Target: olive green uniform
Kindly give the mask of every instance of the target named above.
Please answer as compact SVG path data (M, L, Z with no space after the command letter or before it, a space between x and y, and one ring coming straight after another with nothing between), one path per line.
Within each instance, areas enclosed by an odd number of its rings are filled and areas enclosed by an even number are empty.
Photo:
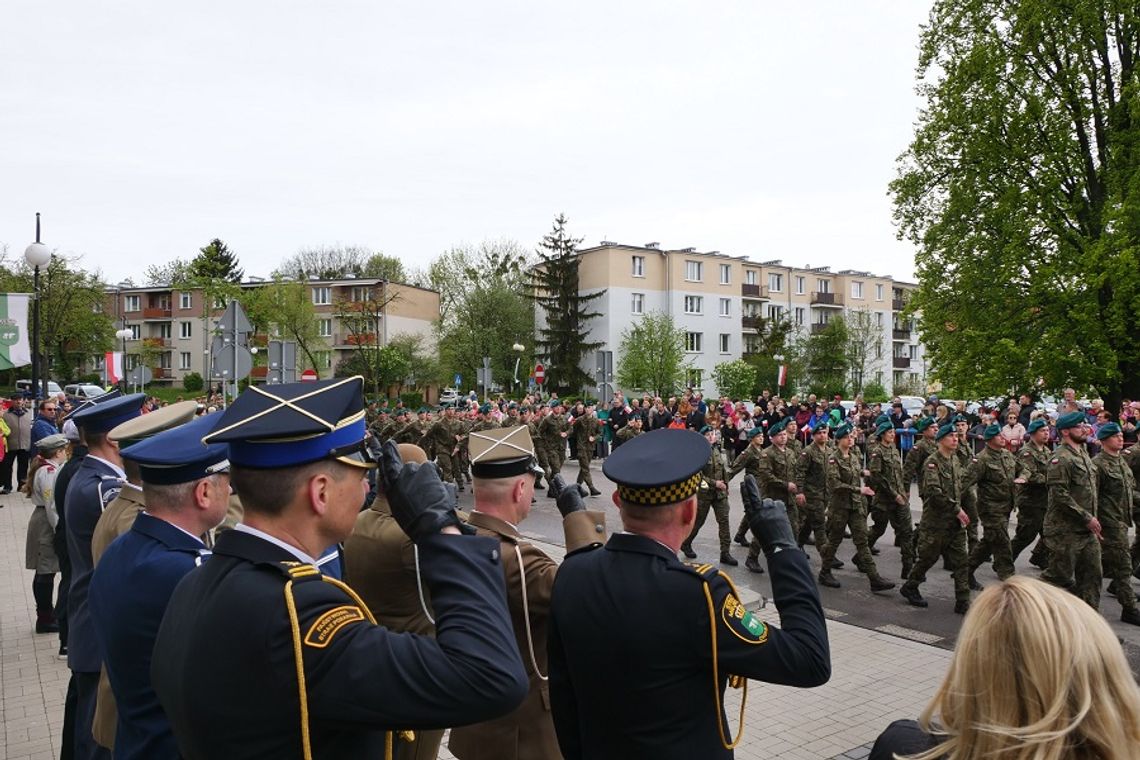
M561 472L566 456L566 446L565 439L562 433L567 432L568 426L564 414L550 413L539 425L540 434L545 447L551 476L556 475Z
M1103 575L1114 581L1116 596L1124 610L1135 610L1137 605L1135 593L1131 586L1132 564L1129 553L1128 530L1133 524L1132 513L1140 504L1140 495L1137 491L1136 483L1128 461L1121 455L1111 455L1102 451L1092 460L1096 470L1098 502L1097 514L1102 527L1102 540L1101 544Z
M904 472L901 454L894 445L871 445L868 457L869 485L875 492L871 506L872 524L869 533L869 544L872 548L875 543L885 532L887 524L891 525L902 554L902 577L906 577L914 563L913 521L909 504L909 484L904 479ZM901 505L896 500L900 495L905 503Z
M987 446L969 464L965 478L965 487L977 486L977 507L983 530L983 536L970 554L970 573L974 572L992 554L994 570L1002 581L1015 573L1008 530L1009 517L1014 505L1014 480L1016 476L1017 465L1015 457L1006 449Z
M961 505L960 487L961 479L956 456L947 457L937 450L924 459L920 489L923 494L923 508L918 532L916 561L908 576L904 589L917 590L926 572L945 552L952 563L956 602L969 601L968 565L966 533L958 518Z
M640 435L645 431L635 428L630 425L626 425L619 430L616 434L616 438L623 443L627 442L636 436Z
M758 463L759 476L757 480L762 497L784 502L793 534L798 535L800 525L799 510L788 489L788 482L794 482L798 464L796 454L788 447L781 449L775 445L762 450ZM760 541L754 537L750 546L748 560L757 562L761 549Z
M597 436L601 435L601 425L598 419L591 414L585 414L575 420L573 426L579 470L577 482L586 484L592 492L596 492L589 467L595 451Z
M1027 481L1016 488L1015 503L1017 510L1017 526L1011 542L1011 557L1015 561L1022 551L1042 535L1048 505L1047 470L1052 453L1048 446L1039 446L1031 441L1023 446L1016 456L1017 466L1016 477ZM1031 553L1030 562L1038 567L1045 568L1048 560L1047 549L1041 539Z
M907 454L904 465L904 480L909 491L909 484L917 479L918 483L918 494L921 500L923 496L923 481L922 474L925 461L937 448L936 443L924 437L918 440Z
M1140 487L1140 443L1127 450L1123 454L1129 463L1135 481ZM1136 573L1140 573L1140 529L1138 529L1133 541L1131 551L1131 559L1134 576L1139 577ZM1133 511L1133 523L1140 526L1140 504Z
M739 473L743 471L754 476L763 496L763 491L760 485L760 477L759 460L764 448L750 444L733 461L728 472L729 481ZM735 535L737 541L743 544L747 541L747 532L751 529L747 515L743 515Z
M723 481L727 486L728 472L724 451L719 443L711 446L710 457L703 470L701 483L697 492L698 504L696 519L692 530L682 545L691 549L691 545L707 518L711 508L718 525L718 532L721 555L729 554L730 540L728 491L716 488L716 481Z
M405 425L397 430L391 437L397 443L408 443L418 445L423 437L425 430L425 424L418 419L409 422Z
M455 459L458 447L457 437L461 433L455 419L443 417L436 420L427 431L425 437L435 456L435 460L440 470L442 479L447 482L457 483L456 472L458 468Z
M827 481L827 472L828 460L833 451L826 442L822 446L813 441L798 454L795 482L799 490L805 497L805 504L801 509L800 526L797 536L798 543L802 546L810 536L814 536L815 544L821 554L827 539L826 517L828 500Z
M839 547L843 540L845 530L849 529L856 548L855 564L870 577L879 578L877 568L869 548L867 528L867 514L866 497L862 494L861 461L853 448L846 456L839 450L831 452L827 459L826 484L829 501L827 513L827 536L825 545L820 549L823 573L829 572Z
M1088 527L1090 520L1097 516L1098 499L1095 467L1084 446L1075 448L1063 442L1054 452L1047 468L1048 508L1044 524L1045 535L1050 555L1048 566L1042 575L1042 579L1061 587L1069 589L1095 609L1099 608L1102 577L1100 542Z
M969 518L969 523L966 527L967 545L968 556L973 554L978 543L980 517L978 509L977 495L973 485L966 482L968 468L973 461L972 446L966 441L959 437L959 444L955 452L958 464L958 471L962 481L960 488L961 500L961 506ZM987 561L990 557L986 555L982 558Z

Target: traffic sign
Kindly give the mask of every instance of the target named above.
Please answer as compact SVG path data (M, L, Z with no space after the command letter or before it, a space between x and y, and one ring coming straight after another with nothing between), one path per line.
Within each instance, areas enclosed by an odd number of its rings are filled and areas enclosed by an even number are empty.
M301 382L316 382L318 378L317 372L312 369L307 369L302 372L300 379Z
M545 370L542 364L536 364L534 371L534 379L537 384L541 385L544 383L545 375Z
M454 377L454 387L458 390L461 384L462 380L462 376L460 373L456 373Z
M140 386L144 386L150 383L153 378L153 374L150 368L144 365L137 365L128 374L128 381L133 385Z
M239 334L247 334L252 332L252 325L245 312L238 301L231 299L223 315L219 319L217 325L218 330L222 332L235 332Z
M223 379L227 381L235 381L248 377L252 369L253 364L252 355L249 349L242 345L234 346L228 336L217 335L212 340L210 350L212 371L210 376L215 379Z

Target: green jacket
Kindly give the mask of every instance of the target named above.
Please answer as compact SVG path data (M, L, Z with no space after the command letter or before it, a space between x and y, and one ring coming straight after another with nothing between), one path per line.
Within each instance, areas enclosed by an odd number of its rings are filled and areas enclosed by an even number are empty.
M961 477L956 457L948 457L936 450L924 460L920 485L923 495L923 509L921 524L931 528L943 528L958 526L957 514L961 508Z
M1133 524L1132 513L1140 504L1140 495L1137 491L1136 483L1128 462L1120 455L1113 456L1102 451L1092 461L1096 468L1097 492L1098 496L1097 513L1101 522L1127 527Z
M711 447L709 459L702 471L702 481L698 491L698 499L707 501L721 499L727 499L727 490L721 491L716 488L715 484L717 480L728 482L726 458L722 447L718 444Z
M904 473L901 455L894 445L886 446L878 444L869 447L867 468L870 473L868 483L875 492L874 503L889 506L897 506L896 497L902 495L905 500L909 495L908 481L904 480Z
M935 443L925 438L920 438L908 453L904 466L904 479L907 484L917 479L918 483L918 493L921 498L924 494L924 487L923 466L926 460L937 448Z
M829 455L827 462L827 486L830 509L850 510L858 512L866 510L866 499L860 491L862 486L860 458L852 451L845 457L840 450L836 450Z
M827 499L827 481L828 459L833 455L834 451L829 445L818 446L813 440L799 455L795 481L799 489L808 498L814 500Z
M1098 498L1095 466L1083 445L1076 449L1062 442L1054 452L1047 469L1047 481L1049 492L1045 526L1046 532L1063 532L1088 533L1087 523L1097 515Z
M759 486L764 497L783 501L787 503L789 499L787 484L795 481L797 465L797 456L790 448L786 448L782 451L773 445L762 451L759 463Z
M760 459L763 449L755 445L749 444L734 460L728 472L728 480L730 480L742 471L752 475L756 478L759 486L760 476L760 469L759 465Z

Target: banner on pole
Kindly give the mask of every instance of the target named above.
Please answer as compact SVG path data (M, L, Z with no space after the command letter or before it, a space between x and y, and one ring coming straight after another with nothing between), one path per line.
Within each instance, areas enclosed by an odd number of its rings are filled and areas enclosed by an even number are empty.
M31 363L31 353L29 339L28 319L30 294L9 293L0 295L0 369L8 369L27 365Z
M777 385L782 386L786 384L787 376L787 366L782 364L780 366L779 364Z
M125 376L123 370L123 353L116 351L109 351L105 353L106 385L118 384Z

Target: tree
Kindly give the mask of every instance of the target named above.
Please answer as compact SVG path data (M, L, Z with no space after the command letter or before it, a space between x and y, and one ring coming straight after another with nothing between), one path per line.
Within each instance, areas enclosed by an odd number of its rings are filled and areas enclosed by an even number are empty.
M810 335L803 344L803 359L809 391L820 397L830 397L836 394L845 395L848 376L850 367L847 353L849 345L849 335L845 320L841 317L833 317L823 329Z
M397 393L402 393L405 385L415 388L421 388L433 384L443 384L445 376L441 363L425 346L426 337L422 334L403 333L389 337L388 347L399 354L406 369L402 374L397 374L394 381L397 386Z
M917 245L916 268L920 286L910 305L909 313L921 313L920 332L937 379L975 397L1035 388L1094 387L1113 407L1123 395L1140 395L1140 190L1140 14L1135 3L1116 0L937 0L921 35L917 90L926 103L891 187L899 233Z
M758 379L758 373L756 367L740 359L714 365L713 378L721 394L737 400L751 396Z
M188 267L189 279L199 281L220 280L235 284L240 284L245 272L239 267L236 256L221 239L215 238L211 242L201 249L198 255L190 262Z
M250 320L258 330L263 330L275 337L295 342L304 356L309 367L318 368L317 353L329 350L329 345L320 332L320 328L308 286L303 282L275 278L272 282L244 291L243 301Z
M539 328L537 343L546 360L546 384L561 394L573 393L594 383L593 378L580 367L586 354L601 347L604 342L587 340L590 320L602 314L590 310L589 304L602 296L605 289L583 294L579 289L577 246L582 240L570 237L566 230L567 218L560 214L554 222L552 231L544 236L537 252L541 262L531 270L531 295L543 312L545 324Z
M854 395L864 394L864 388L872 381L879 382L876 373L881 365L882 357L883 328L875 324L872 313L866 308L849 311L845 319L847 334L847 359L850 376L850 388Z
M676 326L671 315L654 311L646 314L624 331L619 345L616 378L619 386L625 390L650 391L656 396L666 397L685 385L688 364L685 349L685 329Z
M144 286L167 286L187 282L192 279L191 262L176 258L168 262L161 264L149 264L144 271L143 278Z
M796 330L791 321L782 317L775 319L758 315L754 317L756 324L754 342L747 345L744 360L756 369L756 382L750 395L757 396L766 388L775 392L779 366L782 364L788 367L788 382L799 375L798 366L793 360L792 339ZM774 356L784 356L783 362L776 360Z
M383 279L390 282L403 283L407 282L407 275L402 261L397 257L387 255L381 252L377 252L366 259L361 269L361 277Z
M397 300L398 295L387 287L387 282L371 286L355 288L351 299L341 298L333 302L333 310L341 326L346 330L345 341L356 347L355 351L361 358L365 383L371 385L375 395L380 395L381 389L394 380L392 373L394 369L393 358L380 334L388 305Z

